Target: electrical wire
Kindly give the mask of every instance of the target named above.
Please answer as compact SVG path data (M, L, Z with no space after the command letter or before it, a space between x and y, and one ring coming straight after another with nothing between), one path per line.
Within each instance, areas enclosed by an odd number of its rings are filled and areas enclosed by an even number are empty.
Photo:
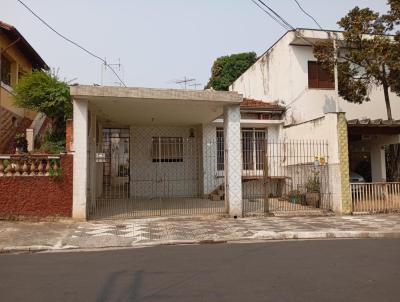
M22 5L32 14L39 20L47 27L52 31L65 40L70 43L79 48L88 54L97 59L101 61L105 65L111 69L111 70L118 79L123 86L126 87L126 85L114 69L103 59L97 55L75 42L60 33L56 30L37 14L29 7L23 2L20 0L16 0Z
M293 30L296 29L281 16L274 10L263 1L262 0L258 0L259 4L260 3L265 7L280 20L287 26L291 29Z
M258 0L258 2L268 9L268 11L263 8L257 3L253 0L250 0L254 3L259 7L272 18L277 22L286 30L291 30L295 31L296 36L315 47L315 44L311 41L306 38L300 33L287 21L274 10L263 1L262 0Z
M300 3L296 0L294 0L295 2L303 13L307 16L312 20L313 20L316 25L322 30L323 29L316 19L310 14L306 11L304 10Z
M282 27L286 30L290 30L290 28L281 21L278 19L268 11L261 6L258 2L254 0L249 0L252 2L258 7L265 13L275 21Z

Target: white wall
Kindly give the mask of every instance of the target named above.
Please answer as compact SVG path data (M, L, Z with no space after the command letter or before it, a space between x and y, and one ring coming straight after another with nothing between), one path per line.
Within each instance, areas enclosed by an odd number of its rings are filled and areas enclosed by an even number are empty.
M195 138L189 138L191 128L183 127L132 127L131 129L131 148L130 161L131 185L130 192L132 198L148 198L180 196L183 197L198 196L200 193L200 185L199 171L201 166L200 157L199 131L195 128ZM184 138L184 147L183 152L184 158L183 162L159 163L152 161L152 137L159 137L180 137Z
M316 61L311 46L298 46L289 44L296 39L294 32L289 32L269 50L251 67L240 77L232 84L231 89L244 95L244 97L268 101L283 101L287 107L286 122L290 124L294 124L304 122L321 116L325 113L336 111L335 90L327 89L308 89L308 61ZM347 119L363 118L380 119L378 118L387 119L383 91L381 87L371 90L371 101L360 105L351 103L339 98L339 110L346 113ZM390 92L393 118L400 119L400 97Z
M329 181L329 188L325 189L330 192L332 196L331 200L332 208L335 212L341 212L341 195L342 191L340 183L340 164L338 138L338 125L337 114L331 113L323 116L317 119L300 124L284 128L284 137L289 140L297 139L312 140L322 140L327 142L328 146L328 153L326 158L325 158L328 165L328 169L329 179L334 181ZM321 155L326 156L326 154L318 154Z
M290 48L287 46L292 37L291 33L288 33L276 44L260 57L258 61L233 83L229 90L240 92L245 98L253 98L258 100L273 101L287 99L289 91L288 86L290 82L289 76L291 71L291 61L293 59L289 52L290 52Z
M365 118L376 119L387 119L387 114L386 107L384 99L384 93L382 87L377 87L372 90L370 95L371 101L362 104L358 104L350 103L342 99L340 101L340 107L343 112L346 112L346 116L348 120L355 119L361 119ZM400 97L394 93L390 92L389 94L391 102L391 108L393 119L400 119Z

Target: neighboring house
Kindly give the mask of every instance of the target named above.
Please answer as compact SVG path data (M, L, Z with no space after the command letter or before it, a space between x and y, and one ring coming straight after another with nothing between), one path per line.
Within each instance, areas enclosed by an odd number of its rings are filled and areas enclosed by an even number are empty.
M1 58L0 62L1 68L0 87L0 153L9 153L16 133L21 132L25 132L27 128L31 127L33 121L36 119L36 129L41 119L36 112L29 110L16 107L13 103L12 93L14 84L15 86L21 77L35 69L48 69L47 65L39 55L20 33L15 27L0 21L0 48Z
M350 164L352 171L364 174L365 180L378 182L386 180L385 145L400 143L400 97L391 92L390 96L392 112L394 121L387 121L387 116L382 87L375 87L370 93L371 101L360 104L351 103L339 97L334 83L326 71L320 68L313 54L312 43L333 38L341 39L342 33L332 31L304 29L288 31L245 72L231 85L230 90L241 93L245 97L266 100L275 100L283 103L286 108L285 128L281 135L287 138L293 138L300 134L302 138L314 139L319 138L331 140L333 135L338 135L327 131L336 125L322 126L333 113L344 112L348 123L348 133Z

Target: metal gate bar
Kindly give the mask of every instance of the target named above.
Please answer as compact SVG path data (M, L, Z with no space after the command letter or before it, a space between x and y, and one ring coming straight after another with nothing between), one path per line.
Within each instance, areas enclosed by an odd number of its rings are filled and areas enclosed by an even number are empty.
M329 186L328 145L326 141L307 140L269 140L255 135L251 138L243 136L242 142L243 150L243 191L244 215L274 214L278 215L289 212L306 213L316 213L331 209L331 196ZM255 164L248 162L248 158L257 160ZM254 154L253 158L248 154Z
M103 172L96 175L96 192L91 199L90 214L90 219L116 219L142 217L181 215L214 214L222 214L226 212L224 193L221 188L224 180L218 177L217 160L217 142L213 141L202 144L199 140L191 137L157 136L152 137L147 143L134 142L130 144L129 129L104 129L102 147L104 155L104 161L96 164ZM134 150L129 150L132 145Z

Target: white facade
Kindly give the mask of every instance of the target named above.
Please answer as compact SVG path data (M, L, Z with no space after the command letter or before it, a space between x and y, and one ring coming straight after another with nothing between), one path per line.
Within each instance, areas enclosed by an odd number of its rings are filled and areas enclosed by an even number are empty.
M227 92L171 90L138 88L97 87L87 86L73 86L70 90L74 100L73 137L74 166L73 177L73 218L86 220L89 207L96 207L97 196L110 193L110 200L125 198L193 197L201 198L212 190L214 183L205 188L203 175L213 174L207 170L203 156L203 125L211 124L217 118L224 115L225 141L225 168L221 175L224 180L226 209L231 216L242 216L241 172L240 151L240 105L243 97L237 93ZM130 191L126 187L125 166L121 170L123 179L112 179L120 170L119 164L125 165L126 161L117 161L117 166L111 168L112 175L101 174L106 161L97 161L97 156L102 154L102 129L119 129L129 129L130 134L129 155ZM160 157L154 157L154 141L158 138L171 138L179 143L171 147L162 146L165 150L179 155L169 162L161 161ZM118 149L110 153L112 157L126 157L126 151ZM102 192L102 181L109 181L107 191ZM210 176L218 180L218 175ZM178 153L175 148L182 148ZM125 196L126 191L132 195Z
M202 195L199 179L201 178L201 151L198 139L199 135L196 127L160 127L130 126L130 173L131 175L130 182L132 198L144 198L174 196L179 197L198 196ZM182 138L183 142L183 158L182 162L173 162L165 164L160 170L159 163L153 161L152 152L152 140L158 137L169 137ZM152 180L159 180L156 183ZM173 180L165 182L164 180Z
M280 101L287 107L286 124L296 124L318 118L329 112L345 112L347 119L361 119L365 118L376 119L387 119L387 115L382 88L377 87L370 92L371 101L360 105L351 103L339 98L337 103L336 93L334 89L310 89L308 83L308 61L317 61L313 54L313 50L309 43L299 38L301 34L309 41L316 41L320 39L327 39L335 33L315 30L299 30L288 32L265 53L260 57L256 63L252 66L232 84L231 90L241 93L244 97L272 101ZM400 119L400 97L390 92L393 119Z
M358 119L387 119L387 115L383 91L383 87L375 87L370 93L371 101L360 104L351 103L339 97L335 89L309 88L308 63L317 61L313 54L312 43L331 38L342 39L342 34L338 32L315 30L299 29L295 31L289 31L268 50L244 73L231 85L230 90L242 93L244 97L274 101L278 101L286 106L285 127L289 126L294 128L284 128L280 135L290 139L298 138L307 139L327 139L332 142L332 129L336 130L336 123L325 124L331 118L326 115L332 113L345 112L347 120ZM383 149L385 144L394 144L400 142L399 136L387 136L379 134L372 142L366 142L366 146L375 143L376 147L367 148L371 155L371 167L372 181L386 181L385 153ZM400 97L390 91L391 108L393 119L400 119ZM331 159L336 159L336 143L330 143L331 154ZM324 127L319 126L320 121L326 117Z

